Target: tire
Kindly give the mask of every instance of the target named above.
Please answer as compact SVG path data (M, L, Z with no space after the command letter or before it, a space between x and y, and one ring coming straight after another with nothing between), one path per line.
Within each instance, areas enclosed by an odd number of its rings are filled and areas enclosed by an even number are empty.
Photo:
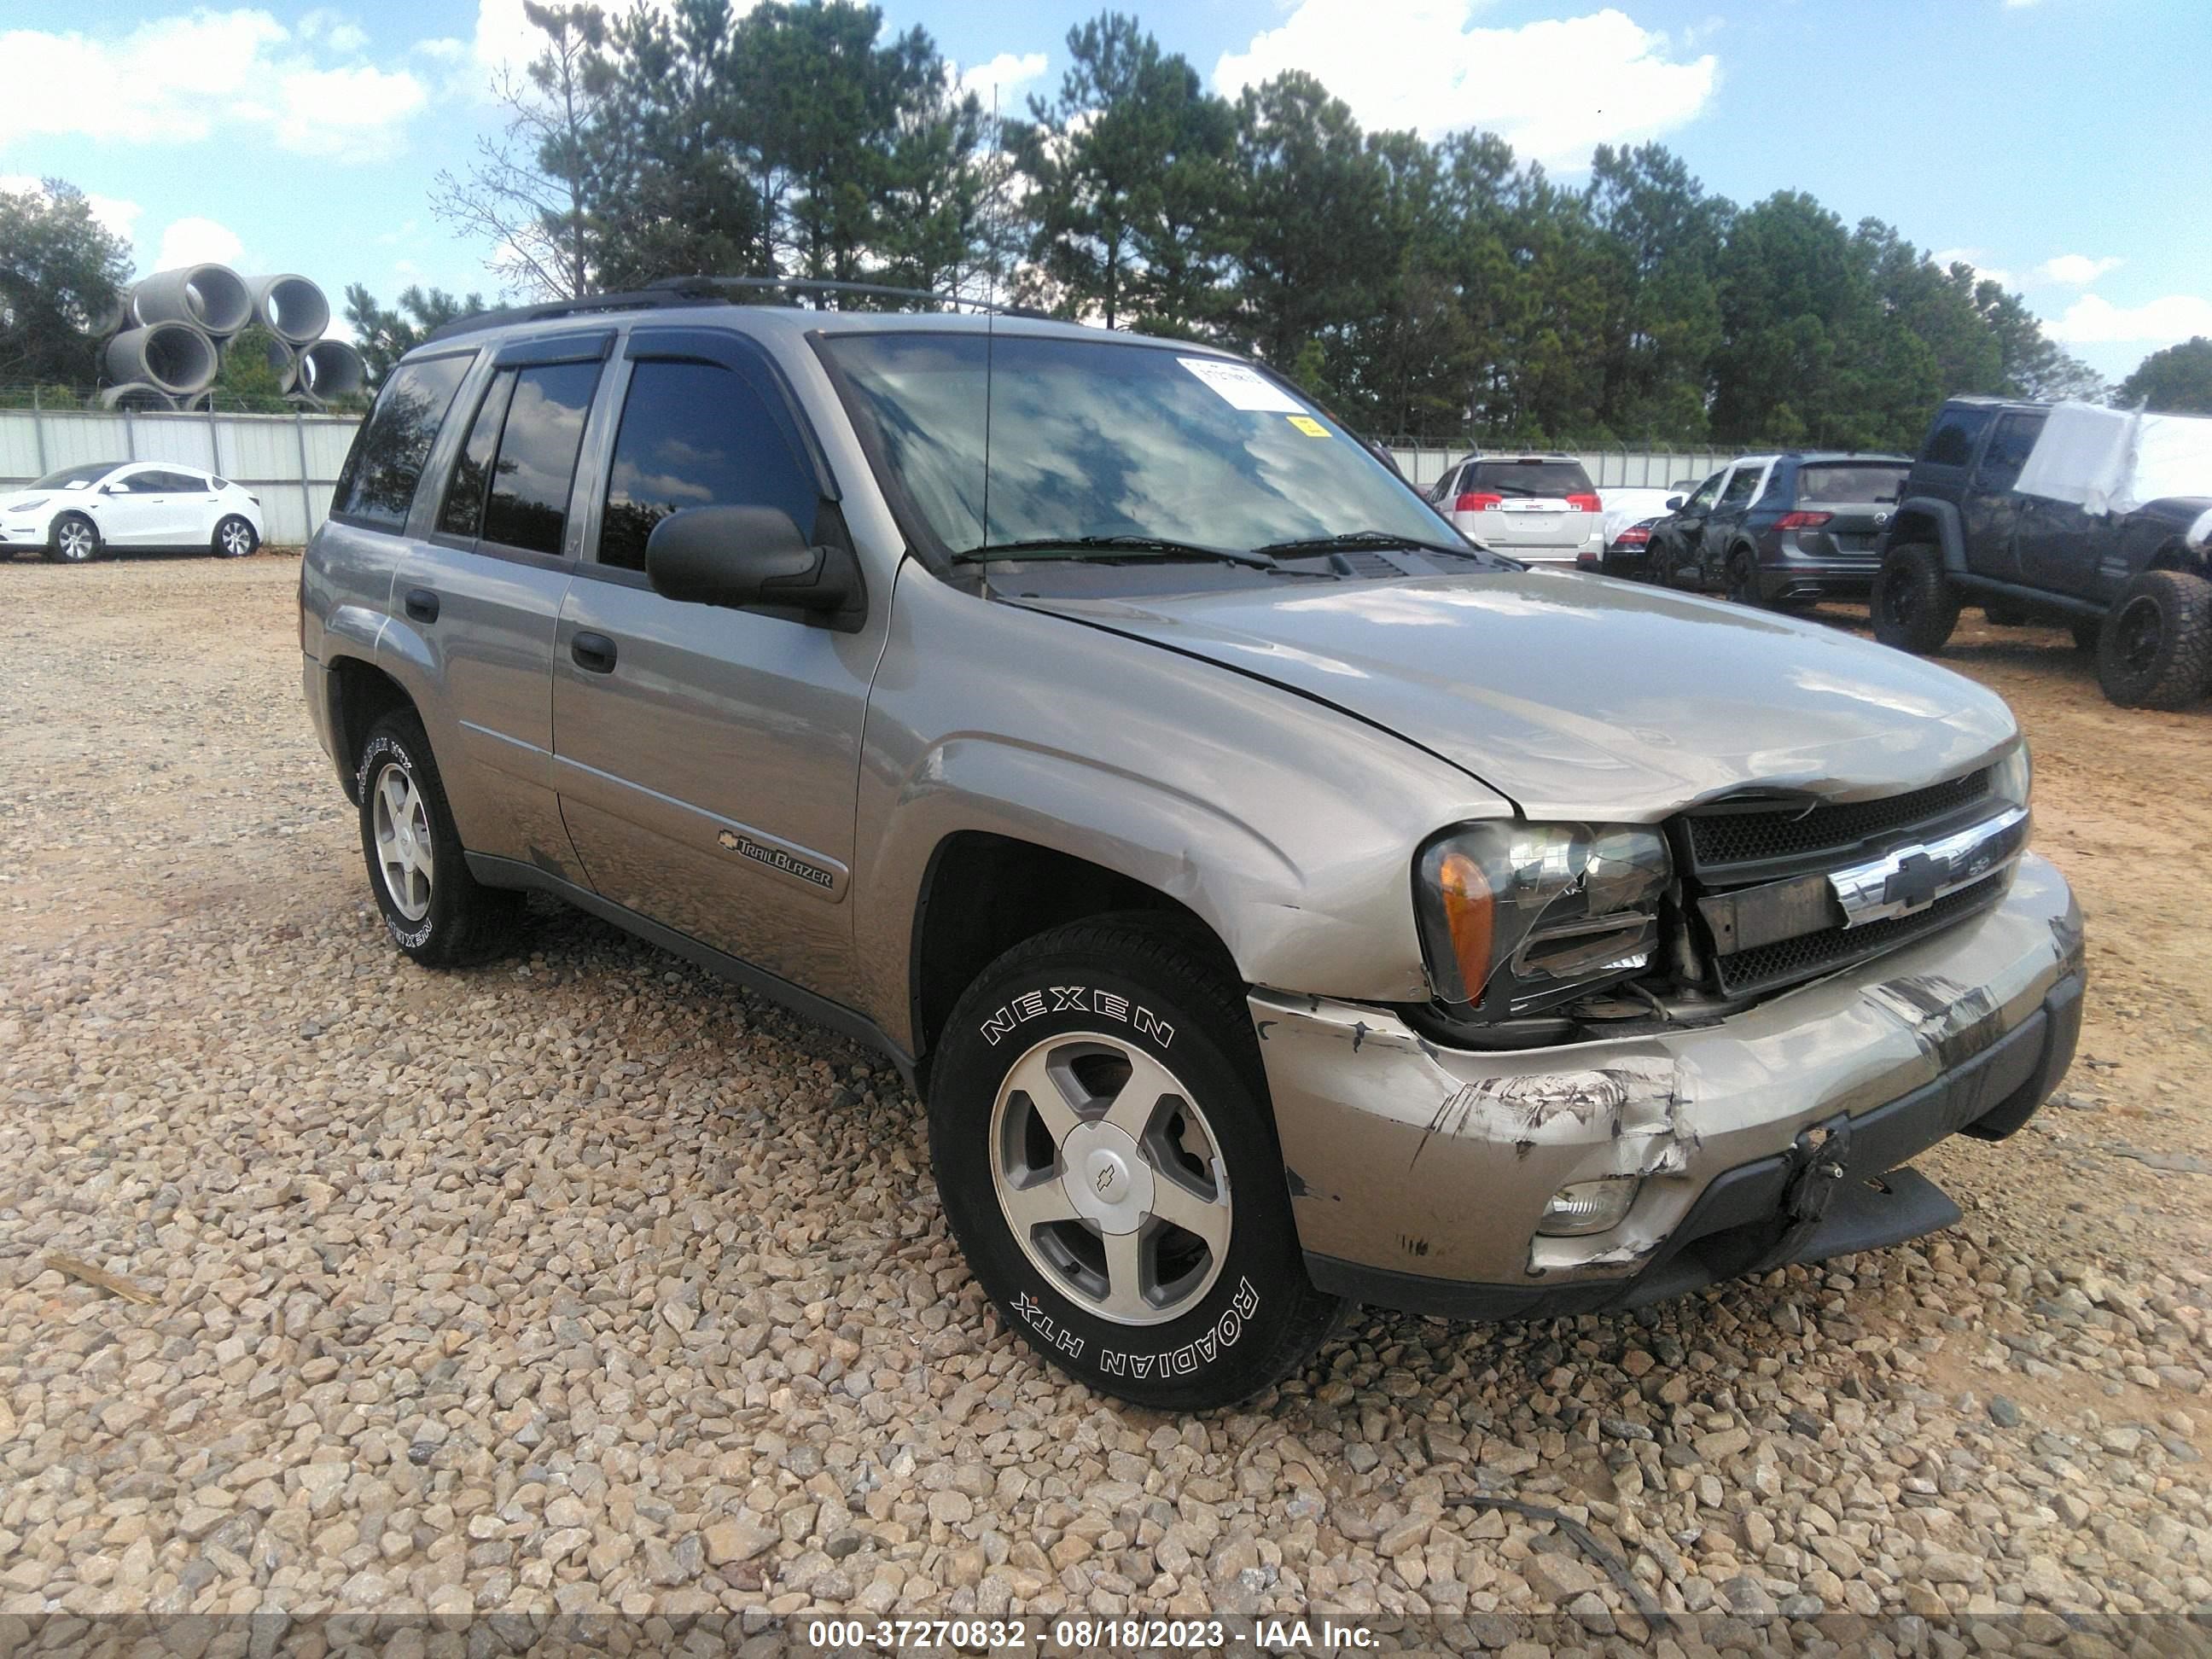
M1254 1395L1305 1362L1344 1305L1307 1279L1249 1014L1236 987L1186 935L1137 915L1078 923L1037 936L1003 954L963 993L947 1024L928 1091L931 1143L939 1193L970 1268L1010 1328L1062 1372L1097 1390L1140 1405L1176 1411L1212 1410ZM1019 1233L1012 1217L1019 1206L1036 1217ZM1182 1227L1151 1206L1171 1201Z
M1934 548L1925 544L1907 544L1892 549L1884 558L1872 590L1870 606L1875 638L1882 643L1917 654L1931 654L1942 649L1955 629L1960 609L1960 599L1946 578Z
M2094 655L2098 651L2102 630L2101 620L2081 619L2074 621L2069 626L2077 651Z
M1725 571L1725 593L1729 600L1753 608L1765 608L1767 603L1762 591L1756 553L1751 546L1742 545L1730 550Z
M412 710L395 710L374 725L361 750L356 777L362 842L371 888L394 943L405 956L428 967L450 967L481 960L507 943L524 902L521 893L483 886L470 873L426 735Z
M2142 572L2128 585L2105 617L2098 644L2098 675L2106 696L2117 706L2167 710L2185 708L2204 694L2212 669L2212 582L2190 573L2162 569Z
M105 549L99 529L86 514L72 512L62 514L52 525L46 556L55 562L76 564L88 563L99 558Z
M219 520L211 538L211 550L219 557L245 557L254 552L259 544L259 537L249 520L240 515L230 514Z

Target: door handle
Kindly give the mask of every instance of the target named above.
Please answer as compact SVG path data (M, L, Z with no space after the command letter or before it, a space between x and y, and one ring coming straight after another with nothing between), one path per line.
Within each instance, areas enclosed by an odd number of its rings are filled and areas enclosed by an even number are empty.
M408 591L404 597L404 607L408 617L422 623L429 623L436 622L440 610L440 601L437 593L425 588L416 587Z
M571 658L578 666L591 673L611 673L616 665L617 650L615 641L602 634L586 631L574 635L571 643Z

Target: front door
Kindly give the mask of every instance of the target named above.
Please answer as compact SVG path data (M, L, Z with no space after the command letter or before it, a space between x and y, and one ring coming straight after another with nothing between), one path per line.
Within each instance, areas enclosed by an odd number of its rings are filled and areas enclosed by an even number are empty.
M2024 501L2013 489L2046 418L2042 413L2014 411L2002 415L1988 438L1961 499L1960 514L1972 571L2003 580L2037 580L2023 568L2019 534L2023 524L2021 510Z
M1761 491L1771 462L1754 461L1737 465L1731 472L1712 510L1698 532L1697 560L1702 580L1708 585L1718 586L1723 580L1729 546Z
M173 545L170 532L176 518L176 506L168 471L147 466L112 480L102 488L99 520L104 541L111 547L149 549Z
M563 602L553 664L556 770L564 819L593 886L606 899L810 990L833 987L847 975L852 946L849 891L861 735L871 678L882 648L888 594L874 594L862 631L842 634L790 612L744 611L665 599L650 587L643 567L652 527L674 511L710 506L769 506L786 512L818 543L844 535L830 475L764 354L732 331L638 327L629 338L623 411L605 463L593 546Z
M1652 580L1668 584L1679 583L1697 568L1697 550L1703 527L1730 474L1726 469L1706 478L1673 514L1655 528L1648 565Z

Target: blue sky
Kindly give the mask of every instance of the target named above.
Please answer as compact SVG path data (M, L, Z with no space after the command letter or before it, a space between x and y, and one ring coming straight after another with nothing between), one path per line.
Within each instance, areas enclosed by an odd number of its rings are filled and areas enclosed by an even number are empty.
M1491 127L1572 179L1595 143L1662 139L1712 190L1747 203L1782 187L1807 190L1847 218L1881 216L1921 246L1972 261L2019 289L2070 350L2115 379L2155 348L2212 328L2212 146L2202 137L2212 18L2203 0L1628 0L1557 6L1510 0L1198 0L1152 6L1121 2L1223 91L1291 66L1313 69L1371 126ZM338 293L358 281L386 301L410 282L489 289L481 248L447 234L427 204L435 172L461 167L492 114L482 94L492 65L526 47L520 0L362 0L200 8L162 1L9 0L0 44L11 88L0 129L0 178L57 174L81 185L133 240L142 271L187 258L222 258L246 271L295 270ZM1013 4L886 0L890 24L926 26L948 54L1010 107L1058 83L1067 28L1099 8L1052 0Z

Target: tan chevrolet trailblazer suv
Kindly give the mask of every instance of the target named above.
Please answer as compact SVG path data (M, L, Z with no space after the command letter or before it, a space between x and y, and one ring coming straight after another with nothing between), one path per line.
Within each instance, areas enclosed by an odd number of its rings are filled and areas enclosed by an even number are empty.
M1484 1320L1632 1306L1742 1273L1895 1243L1952 1222L1957 1209L1906 1161L1954 1131L2001 1139L2025 1122L2069 1065L2081 1018L2081 930L2066 883L2028 850L2028 756L2002 701L1946 671L1820 627L1650 587L1525 568L1468 541L1320 406L1269 372L1208 348L1018 317L800 310L705 282L479 318L434 335L388 375L304 564L301 622L307 704L359 814L369 881L398 948L432 966L493 951L531 890L562 897L885 1052L927 1100L938 1190L972 1268L1014 1329L1068 1375L1133 1401L1192 1409L1238 1400L1298 1366L1352 1302Z

